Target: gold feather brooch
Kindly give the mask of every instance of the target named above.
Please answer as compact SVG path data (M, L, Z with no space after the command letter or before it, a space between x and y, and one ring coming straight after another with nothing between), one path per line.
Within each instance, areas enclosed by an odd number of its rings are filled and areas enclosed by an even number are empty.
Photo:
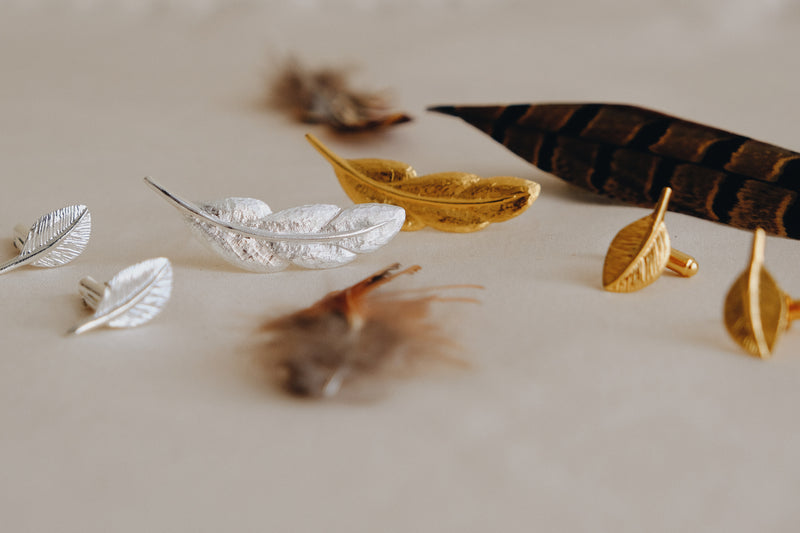
M307 134L306 138L331 164L343 190L355 203L382 203L396 205L405 208L406 218L402 230L413 231L429 226L435 229L451 232L473 232L484 228L490 224L508 220L522 213L535 201L540 192L540 184L528 180L508 176L484 178L464 172L446 172L417 176L416 172L410 165L398 161L379 159L344 159L335 154L312 135Z

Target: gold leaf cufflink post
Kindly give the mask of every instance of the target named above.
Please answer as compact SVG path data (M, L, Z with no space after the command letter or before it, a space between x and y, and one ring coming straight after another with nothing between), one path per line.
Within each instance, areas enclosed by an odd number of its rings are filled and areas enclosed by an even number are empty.
M611 242L605 258L602 282L605 290L615 292L633 292L641 289L655 281L668 268L683 277L690 277L697 273L698 264L692 256L671 248L669 237L663 220L672 190L667 186L663 190L653 213L636 221L620 230Z
M800 302L794 301L782 291L764 266L765 231L759 227L754 234L750 264L734 283L727 294L724 307L724 323L731 337L743 348L752 355L765 358L770 356L779 337L787 329L792 320L800 319Z

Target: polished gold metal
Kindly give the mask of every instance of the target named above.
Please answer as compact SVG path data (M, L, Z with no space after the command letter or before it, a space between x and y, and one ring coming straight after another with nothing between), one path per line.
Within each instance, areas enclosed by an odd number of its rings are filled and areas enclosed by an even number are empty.
M603 286L605 290L615 292L633 292L641 289L655 281L668 268L683 277L691 277L697 273L698 264L692 256L671 248L666 226L663 220L672 190L667 186L663 190L653 213L636 221L620 230L611 242L605 258L603 273Z
M727 295L724 308L724 322L731 337L750 354L763 358L770 357L780 335L787 330L792 320L800 319L800 302L792 300L782 291L764 266L765 231L759 227L754 234L752 252L749 266L734 283Z
M490 224L508 220L518 215L528 208L539 195L541 185L528 180L507 176L484 178L464 172L444 172L421 176L408 164L396 161L380 159L344 159L335 154L312 135L308 134L306 138L330 163L345 193L356 203L386 203L403 207L407 213L403 231L418 230L426 226L449 232L471 232L479 230Z

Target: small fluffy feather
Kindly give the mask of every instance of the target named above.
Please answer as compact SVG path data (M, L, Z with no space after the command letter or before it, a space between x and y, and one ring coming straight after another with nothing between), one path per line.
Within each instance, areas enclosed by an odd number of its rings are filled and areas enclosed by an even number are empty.
M385 375L395 370L407 369L420 359L435 357L447 359L444 348L453 343L443 336L436 324L427 320L431 302L447 300L474 301L470 299L442 298L435 295L403 297L401 292L374 294L373 290L401 275L414 273L420 269L418 265L395 273L399 265L395 264L343 290L332 292L310 307L266 323L262 329L271 334L267 349L269 368L274 371L283 389L293 395L307 397L323 397L335 395L343 385L367 376Z
M390 126L410 121L410 117L402 113L388 113L389 103L385 94L378 92L360 92L350 88L345 71L329 68L313 71L305 69L295 60L289 60L271 86L269 100L274 107L290 112L300 121L310 123L325 123L337 131L348 132L371 130Z

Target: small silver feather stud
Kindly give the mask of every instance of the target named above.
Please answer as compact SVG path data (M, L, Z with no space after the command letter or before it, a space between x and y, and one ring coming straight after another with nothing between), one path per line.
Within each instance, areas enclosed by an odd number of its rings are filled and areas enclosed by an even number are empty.
M196 203L181 198L146 177L145 183L181 212L194 233L211 249L227 261L243 269L258 272L275 272L283 270L292 264L305 268L316 269L334 268L350 262L360 254L374 251L386 244L400 231L405 220L405 211L402 207L378 203L359 204L345 209L329 204L306 205L273 212L265 202L251 198L227 198L216 201Z
M0 265L0 275L25 265L40 267L56 267L68 263L80 255L88 244L91 232L91 215L86 205L71 205L43 215L29 229L22 225L15 226L13 244L19 252L18 256Z
M67 334L77 335L101 326L116 328L127 328L139 326L148 322L161 312L171 295L173 273L171 264L168 259L161 257L143 261L122 270L106 283L99 282L90 277L83 278L79 284L79 291L87 307L95 311L93 316L70 329Z

